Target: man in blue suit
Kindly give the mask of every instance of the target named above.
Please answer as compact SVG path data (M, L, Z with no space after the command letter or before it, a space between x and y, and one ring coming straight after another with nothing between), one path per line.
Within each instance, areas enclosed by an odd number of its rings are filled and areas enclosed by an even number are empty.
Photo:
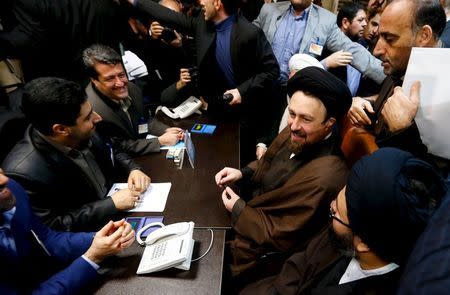
M131 245L134 240L134 232L129 224L123 220L116 222L111 221L96 233L74 233L53 231L41 223L37 217L32 213L25 190L16 182L7 178L0 168L0 294L21 294L25 293L42 294L70 294L81 293L97 276L98 264L106 257L117 253Z

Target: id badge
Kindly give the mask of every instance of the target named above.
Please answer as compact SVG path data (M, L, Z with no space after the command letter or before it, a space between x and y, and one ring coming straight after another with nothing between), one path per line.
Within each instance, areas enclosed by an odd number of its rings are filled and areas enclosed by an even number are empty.
M148 124L146 123L142 123L144 124L139 124L138 127L138 134L143 134L148 132Z
M309 48L309 53L311 53L315 55L320 56L322 55L323 47L324 46L320 44L318 38L317 39L312 41Z

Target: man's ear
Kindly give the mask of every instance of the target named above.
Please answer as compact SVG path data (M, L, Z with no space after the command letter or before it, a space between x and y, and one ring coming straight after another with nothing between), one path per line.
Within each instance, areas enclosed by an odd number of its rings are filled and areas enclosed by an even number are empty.
M68 126L61 124L55 124L52 126L53 136L68 136L70 134L70 130Z
M415 41L417 47L427 47L433 44L435 40L434 39L432 28L428 25L423 25L417 33L415 39L416 43Z
M356 251L360 253L366 253L371 251L370 247L362 241L360 237L356 235L355 234L353 240L354 246Z
M330 117L325 123L325 126L327 130L330 130L336 122L336 119L334 117Z
M351 22L347 19L349 18L344 17L341 22L341 26L344 31L348 30L349 26L350 28Z

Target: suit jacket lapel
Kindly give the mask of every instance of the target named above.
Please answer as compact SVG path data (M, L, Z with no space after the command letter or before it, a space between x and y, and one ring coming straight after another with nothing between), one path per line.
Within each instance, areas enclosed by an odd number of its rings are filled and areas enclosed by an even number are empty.
M203 33L203 35L201 39L202 42L197 42L198 46L198 58L199 64L202 62L207 52L211 46L216 37L216 33L215 31L214 24L210 23L205 23L205 29Z
M304 35L302 39L299 51L299 53L304 53L308 54L310 49L306 47L309 46L309 45L315 29L318 25L319 19L317 8L313 5L311 5L308 18L307 23L305 30ZM321 42L321 39L317 41Z

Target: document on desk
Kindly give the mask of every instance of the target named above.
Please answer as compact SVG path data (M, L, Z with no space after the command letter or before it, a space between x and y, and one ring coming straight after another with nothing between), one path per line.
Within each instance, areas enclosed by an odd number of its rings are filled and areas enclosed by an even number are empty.
M184 141L179 141L177 144L168 146L166 145L162 145L160 148L160 150L179 149L186 147ZM146 139L158 138L157 137L157 136L150 134L149 133L146 137Z
M162 212L164 211L168 196L171 186L171 182L165 183L151 183L148 189L140 196L140 200L137 205L134 209L128 210L128 212ZM128 183L114 183L107 196L110 196L117 191L128 187Z
M420 105L415 120L419 130L422 141L427 147L429 153L448 159L450 158L450 138L448 129L450 125L450 85L447 74L450 68L450 49L446 48L414 48L413 47L403 85L403 92L409 97L411 85L417 80L421 81L420 96Z

